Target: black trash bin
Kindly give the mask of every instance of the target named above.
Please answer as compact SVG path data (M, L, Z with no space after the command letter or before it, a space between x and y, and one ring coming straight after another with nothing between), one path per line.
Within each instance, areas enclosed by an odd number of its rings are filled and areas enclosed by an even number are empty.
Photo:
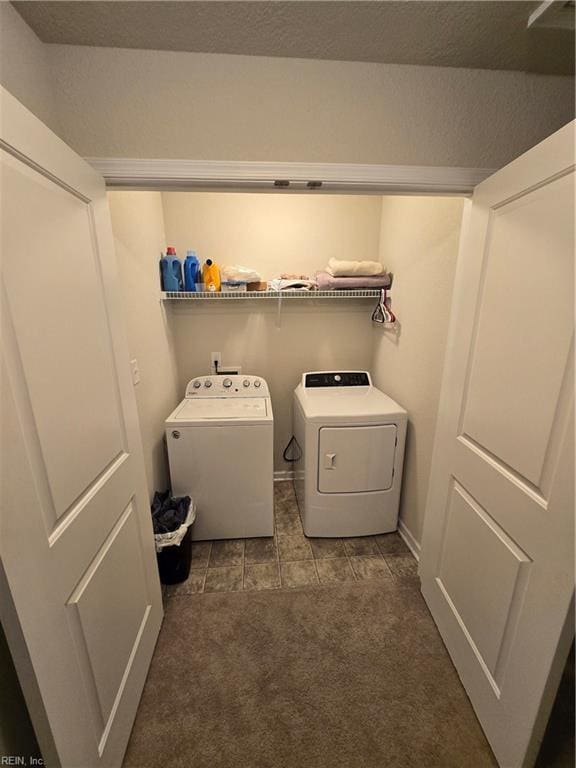
M159 552L157 552L157 559L160 577L161 582L166 585L179 583L184 581L188 578L191 566L191 549L192 551L191 527L189 527L180 544L170 545L165 547Z
M191 527L195 517L195 511L190 497L170 498L169 491L155 493L152 507L152 511L157 557L160 579L163 584L175 584L185 581L189 575L191 564L191 552L192 548Z

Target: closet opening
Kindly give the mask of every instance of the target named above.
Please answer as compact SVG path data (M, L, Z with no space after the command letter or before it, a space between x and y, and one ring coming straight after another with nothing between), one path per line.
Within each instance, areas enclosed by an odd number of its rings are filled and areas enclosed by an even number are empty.
M108 191L132 359L140 377L136 388L150 493L169 484L169 475L163 436L164 420L182 398L189 380L214 371L213 358L216 353L222 369L262 376L269 384L274 412L274 475L277 480L291 478L293 468L283 455L292 435L292 399L294 390L306 370L370 370L374 384L409 411L400 518L403 532L416 555L419 548L453 284L465 200L463 196L332 194L323 192L166 191L114 190ZM242 267L256 273L267 290L243 293L182 294L191 298L167 299L160 286L159 259L170 245L183 262L188 251L194 251L201 263L211 259L221 269ZM373 322L372 315L379 302L380 291L361 288L350 293L337 287L324 298L323 291L273 291L291 280L308 281L313 289L319 280L332 279L325 272L331 260L378 262L392 279L386 302L397 321L383 324Z

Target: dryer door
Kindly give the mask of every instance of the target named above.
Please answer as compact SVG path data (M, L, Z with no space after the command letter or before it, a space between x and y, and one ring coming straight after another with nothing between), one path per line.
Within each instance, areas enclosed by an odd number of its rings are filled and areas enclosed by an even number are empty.
M346 493L388 490L392 485L396 444L397 427L393 424L386 425L334 427L320 428L318 467L318 491L325 493Z

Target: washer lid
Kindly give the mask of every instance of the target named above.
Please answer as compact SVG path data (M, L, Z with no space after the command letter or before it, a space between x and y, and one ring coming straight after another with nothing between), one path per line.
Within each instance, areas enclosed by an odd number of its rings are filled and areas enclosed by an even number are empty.
M296 396L302 407L305 416L308 420L326 423L328 421L343 423L351 421L358 422L372 422L406 419L407 413L401 406L384 393L372 386L315 388L307 389L299 385L295 391Z
M236 422L249 423L256 421L267 421L272 419L272 412L269 399L265 398L211 398L195 400L188 398L184 399L167 421L172 425L179 424L183 425L205 423L203 424Z

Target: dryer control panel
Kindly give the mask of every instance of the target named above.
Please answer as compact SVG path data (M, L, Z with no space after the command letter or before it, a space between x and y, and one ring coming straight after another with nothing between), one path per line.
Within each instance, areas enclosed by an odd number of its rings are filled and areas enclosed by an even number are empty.
M227 375L210 375L197 377L189 381L185 394L186 398L245 398L270 397L267 381L260 377L241 374L235 375Z
M312 372L304 373L302 384L304 388L350 387L364 387L371 386L370 374L365 371L351 371L325 372Z

